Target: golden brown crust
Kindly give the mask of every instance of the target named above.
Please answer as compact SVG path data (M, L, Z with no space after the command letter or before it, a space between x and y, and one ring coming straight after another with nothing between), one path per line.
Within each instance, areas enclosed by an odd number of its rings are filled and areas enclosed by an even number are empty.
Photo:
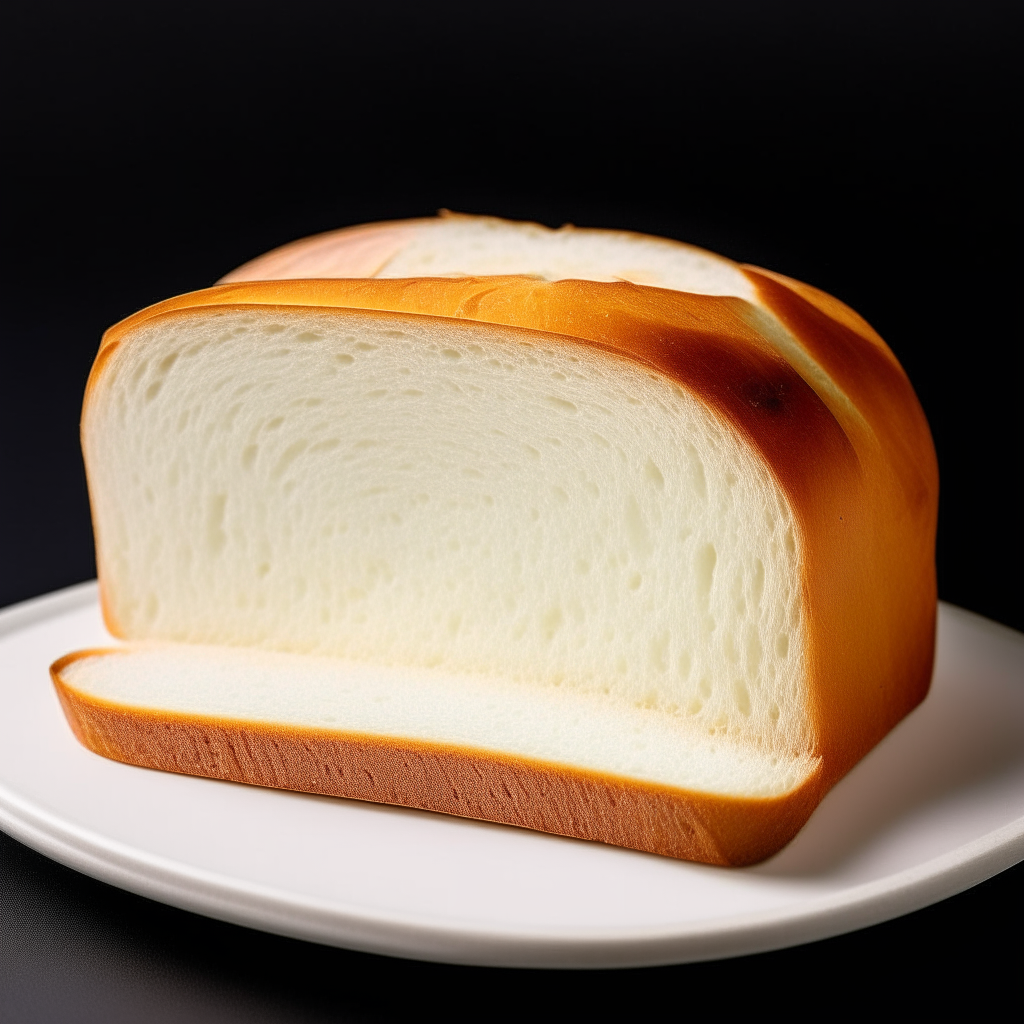
M51 675L68 722L81 743L102 756L138 766L281 789L404 806L512 825L705 863L738 866L762 861L791 840L820 800L822 789L819 772L790 794L770 800L747 800L712 796L473 749L308 728L276 726L139 709L98 700L71 687L61 674L68 664L80 658L116 652L92 650L67 655L51 666Z
M151 317L187 316L199 307L287 307L359 309L369 316L425 316L499 324L522 332L523 341L581 344L648 366L713 407L761 457L784 491L799 525L804 559L803 603L816 755L823 760L819 778L792 798L809 813L819 797L926 695L932 670L936 608L934 547L938 472L930 435L913 390L891 352L863 320L832 297L768 272L745 268L768 309L827 377L802 376L752 324L749 304L737 298L689 294L639 286L578 281L544 282L524 277L396 280L293 280L224 285L163 302L122 322L105 335L85 401L111 353ZM755 805L784 822L795 820L777 804L749 801L733 807L739 838L723 839L712 829L720 849L748 851L754 829ZM689 794L687 806L723 808L722 802ZM693 851L674 855L705 859Z
M856 481L847 481L817 516L803 516L810 665L821 751L828 751L826 773L831 785L928 694L934 656L937 597L934 556L939 474L929 428L909 381L890 350L861 318L826 293L756 268L744 268L757 285L762 300L849 397L862 418L842 417L844 431L856 448L861 471Z

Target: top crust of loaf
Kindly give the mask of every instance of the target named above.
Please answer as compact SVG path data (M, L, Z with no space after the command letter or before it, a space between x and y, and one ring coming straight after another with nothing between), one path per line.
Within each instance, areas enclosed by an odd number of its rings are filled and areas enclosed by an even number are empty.
M343 278L396 278L527 274L548 281L577 278L595 281L618 281L713 295L733 295L753 302L755 291L735 263L700 248L675 241L630 232L580 228L568 224L555 231L538 224L441 212L439 217L354 226L296 241L265 254L227 274L219 283L277 279Z
M802 585L815 756L822 760L821 786L828 788L925 695L932 670L936 600L933 552L938 476L928 427L908 381L882 340L854 313L821 291L748 267L742 272L756 299L686 293L620 283L502 278L274 281L224 285L161 303L125 320L105 335L89 382L83 415L83 442L88 466L90 400L113 351L139 337L139 328L157 318L183 318L204 308L297 307L476 321L545 336L549 345L563 340L631 360L696 396L726 421L757 452L785 494L796 517L804 558Z

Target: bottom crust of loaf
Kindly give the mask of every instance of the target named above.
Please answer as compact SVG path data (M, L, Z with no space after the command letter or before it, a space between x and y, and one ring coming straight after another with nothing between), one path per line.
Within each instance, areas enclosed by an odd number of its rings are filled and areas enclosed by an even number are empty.
M785 846L803 826L825 792L820 769L786 795L768 799L744 799L704 794L476 750L356 734L145 711L96 700L72 689L60 678L61 659L50 671L69 725L81 743L97 754L136 766L293 791L409 807L521 827L709 864L739 866L760 862Z

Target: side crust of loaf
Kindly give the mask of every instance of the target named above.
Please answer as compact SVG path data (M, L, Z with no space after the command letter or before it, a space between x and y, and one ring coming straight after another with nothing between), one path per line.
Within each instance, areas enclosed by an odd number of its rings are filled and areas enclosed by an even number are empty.
M63 656L49 669L65 715L77 739L94 753L131 765L260 786L409 807L516 826L683 859L725 866L756 864L785 846L805 823L827 788L820 768L796 789L779 798L758 800L714 796L478 750L403 740L388 741L369 735L140 710L100 700L75 690L63 677L63 670L77 659L114 652L90 649Z

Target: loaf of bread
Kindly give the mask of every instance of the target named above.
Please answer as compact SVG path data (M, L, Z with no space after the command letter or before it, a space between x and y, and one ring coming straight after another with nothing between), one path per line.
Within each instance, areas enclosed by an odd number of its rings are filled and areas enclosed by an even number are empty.
M880 338L848 307L808 286L659 239L545 230L482 220L450 244L422 245L423 222L353 230L295 246L369 249L406 273L470 271L478 276L330 280L300 261L306 280L235 281L149 307L106 333L88 384L82 426L105 618L125 648L72 653L52 669L71 728L91 750L130 763L226 779L438 810L718 864L749 864L775 852L796 833L829 787L927 694L934 648L937 467L927 425L905 374ZM501 276L482 238L492 232L525 238L515 269L535 276ZM629 275L655 277L664 288L628 282ZM346 274L377 268L340 261Z

